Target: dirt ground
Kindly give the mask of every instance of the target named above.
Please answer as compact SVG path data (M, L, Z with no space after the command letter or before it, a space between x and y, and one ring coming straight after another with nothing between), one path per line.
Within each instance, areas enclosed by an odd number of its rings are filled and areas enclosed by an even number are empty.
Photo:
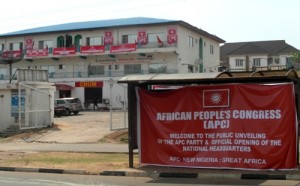
M123 119L125 113L112 113L112 128L110 125L110 112L103 112L85 111L87 112L82 112L76 115L57 117L54 118L54 124L52 127L41 129L27 130L23 133L2 139L1 142L29 142L52 143L93 143L104 142L117 143L122 141L127 142L123 139L124 134L126 137L127 129L123 130L121 128L124 128ZM120 129L114 130L110 130L110 128L114 129L118 128Z
M0 143L11 143L12 145L15 143L127 143L128 135L127 129L109 130L112 128L123 128L124 124L116 123L116 121L123 121L123 113L113 113L113 123L112 127L110 125L110 112L98 112L88 111L86 112L82 112L77 115L66 116L62 117L55 117L53 126L48 128L28 130L20 134L4 138L0 138ZM112 162L88 163L84 164L76 163L58 164L56 165L45 162L39 162L28 160L31 152L4 152L0 150L0 166L28 167L33 168L37 168L39 167L46 168L76 169L80 168L92 173L98 173L104 170L112 170L126 168L128 167L128 159L125 154L124 161ZM69 153L57 153L53 152L51 156L63 159L66 157L70 158L73 156L77 158L82 156L82 159L88 156L96 156L92 153L76 153L76 155ZM34 153L49 158L50 154L40 153ZM13 161L17 159L21 161Z

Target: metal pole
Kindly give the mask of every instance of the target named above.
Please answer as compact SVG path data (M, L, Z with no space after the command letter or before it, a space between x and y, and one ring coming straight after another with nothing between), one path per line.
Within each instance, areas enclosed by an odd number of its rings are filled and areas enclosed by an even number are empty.
M112 131L112 84L110 84L110 131Z

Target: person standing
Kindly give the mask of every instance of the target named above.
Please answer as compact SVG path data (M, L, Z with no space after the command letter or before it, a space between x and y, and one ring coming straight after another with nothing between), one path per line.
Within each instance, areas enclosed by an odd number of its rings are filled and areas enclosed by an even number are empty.
M96 97L94 101L94 110L95 110L97 106L97 110L99 110L98 103L98 99L100 98Z

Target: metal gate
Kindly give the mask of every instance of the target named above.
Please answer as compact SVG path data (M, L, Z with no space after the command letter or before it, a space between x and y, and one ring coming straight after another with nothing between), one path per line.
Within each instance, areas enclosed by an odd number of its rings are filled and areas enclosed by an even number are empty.
M13 106L12 114L17 112L16 121L19 125L20 129L24 129L39 128L50 126L52 125L51 113L51 93L47 89L37 88L34 87L21 82L19 82L18 91L17 90L18 95L15 94L15 92L12 92L12 98L17 97L17 101L18 105Z

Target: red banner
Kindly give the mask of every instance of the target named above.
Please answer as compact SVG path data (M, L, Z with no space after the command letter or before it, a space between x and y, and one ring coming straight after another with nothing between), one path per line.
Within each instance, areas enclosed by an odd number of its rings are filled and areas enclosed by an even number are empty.
M137 42L141 44L142 45L146 45L148 42L147 34L146 31L139 31L138 34Z
M105 51L105 47L104 45L101 45L97 46L81 46L81 53L84 54L89 54L100 53L104 53Z
M112 45L113 44L113 40L112 31L107 31L105 32L104 41L104 45L108 45L106 44Z
M28 50L32 50L33 49L34 41L33 42L32 38L26 38L25 41L25 48Z
M136 44L134 43L130 43L128 44L124 44L115 46L111 46L110 49L110 53L113 53L126 52L136 51Z
M22 51L20 50L16 50L12 51L3 51L2 54L2 58L4 59L17 58L21 57L22 53Z
M35 49L33 50L27 50L26 52L26 56L29 57L37 57L44 56L48 56L48 49Z
M76 47L61 47L59 48L54 48L53 51L53 55L69 55L76 54Z
M171 29L171 27L168 31L168 34L167 39L169 44L176 43L177 43L177 38L176 29Z
M295 104L294 87L293 83L264 85L252 84L230 84L220 85L187 87L165 92L157 92L138 89L139 115L140 140L139 144L140 158L141 163L145 164L184 167L234 169L267 170L292 170L297 169L297 127L296 108Z

